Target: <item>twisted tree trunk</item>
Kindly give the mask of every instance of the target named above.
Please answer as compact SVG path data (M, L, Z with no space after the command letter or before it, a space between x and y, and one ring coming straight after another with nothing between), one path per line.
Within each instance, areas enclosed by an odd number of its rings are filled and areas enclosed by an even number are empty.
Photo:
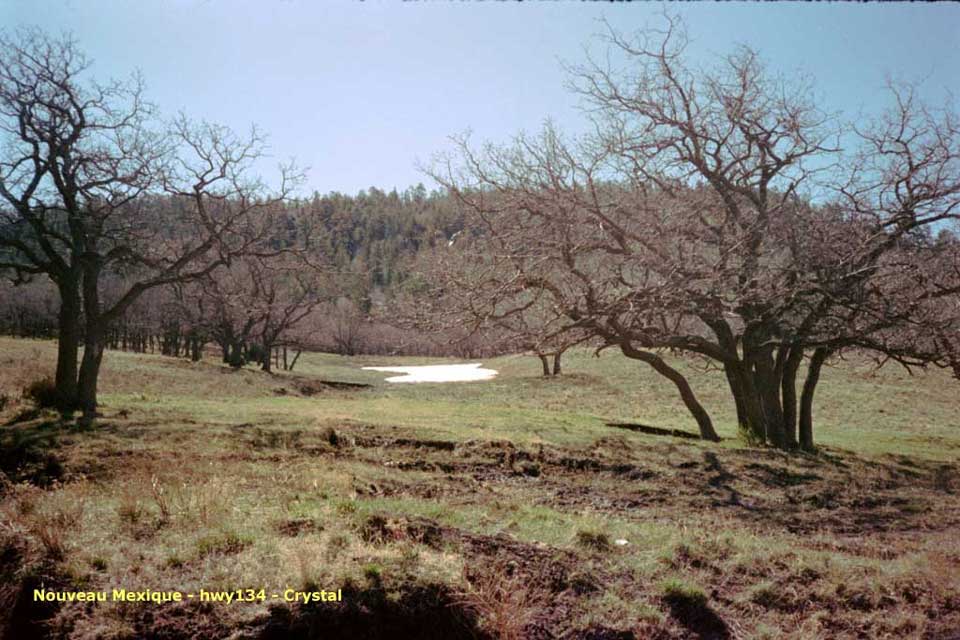
M747 437L751 436L746 403L744 396L743 384L740 378L740 374L736 366L730 363L724 363L724 370L730 389L734 399L739 429Z
M796 388L798 371L803 359L803 349L798 346L792 346L789 350L784 363L781 380L781 392L783 408L783 422L787 443L792 448L797 446L797 399Z
M720 439L713 426L709 415L696 398L689 384L680 372L670 366L658 355L650 352L637 349L626 343L621 343L621 351L626 357L639 360L647 363L656 371L673 382L677 388L685 405L697 422L702 440L720 441Z
M79 404L82 411L84 420L89 421L96 417L96 412L98 405L97 393L99 372L102 360L104 345L102 332L97 327L91 327L86 330L84 341L84 350L79 372L78 389Z
M797 447L797 400L796 387L798 371L803 359L803 349L795 345L780 347L774 359L772 346L758 352L748 353L750 360L733 363L725 363L725 372L736 406L739 426L745 437L754 444L766 444L785 450Z
M800 403L799 438L801 448L806 451L814 451L813 434L813 397L819 378L822 366L831 353L827 348L821 347L814 350L802 391Z

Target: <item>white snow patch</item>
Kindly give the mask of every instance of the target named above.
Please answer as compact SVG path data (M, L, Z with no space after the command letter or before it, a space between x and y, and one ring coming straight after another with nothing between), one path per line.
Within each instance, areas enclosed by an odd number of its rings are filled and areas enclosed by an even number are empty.
M497 370L482 368L482 363L471 363L469 364L408 366L378 367L363 367L364 370L368 370L400 373L405 375L388 377L385 381L393 383L446 382L489 380L498 374Z

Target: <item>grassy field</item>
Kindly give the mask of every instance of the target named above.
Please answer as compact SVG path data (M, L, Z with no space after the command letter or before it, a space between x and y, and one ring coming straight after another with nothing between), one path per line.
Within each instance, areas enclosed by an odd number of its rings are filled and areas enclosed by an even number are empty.
M645 366L612 353L576 352L566 356L564 377L543 380L536 358L513 356L484 361L501 374L490 382L386 385L387 373L363 371L361 366L428 363L438 361L304 354L294 374L232 371L211 360L199 363L115 352L106 354L102 384L103 418L87 430L31 407L18 396L26 383L53 372L53 343L0 338L0 392L8 398L0 414L0 463L7 477L0 506L0 625L11 638L338 638L951 638L960 630L960 383L940 371L917 374L851 360L825 370L816 400L817 455L792 455L747 447L740 441L722 375L680 363L724 438L718 445L607 426L616 421L696 431L672 387ZM265 590L266 600L247 603L32 603L32 589L42 586L60 590ZM287 590L343 589L343 602L288 605L269 596ZM322 381L367 383L369 388L339 389Z

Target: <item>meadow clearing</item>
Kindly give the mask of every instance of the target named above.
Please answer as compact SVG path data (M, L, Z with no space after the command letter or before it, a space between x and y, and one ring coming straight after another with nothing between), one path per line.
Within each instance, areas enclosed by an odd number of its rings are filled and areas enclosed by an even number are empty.
M614 353L570 352L560 378L541 378L536 357L510 356L482 361L500 374L488 381L442 384L386 384L389 374L361 367L451 363L439 359L350 357L305 352L293 374L229 369L211 357L197 363L160 356L108 352L103 366L101 419L86 429L19 398L22 387L54 370L54 342L0 338L0 391L8 398L0 414L0 464L4 473L0 519L0 626L10 638L658 638L960 638L960 384L942 371L909 373L853 359L826 369L816 398L816 455L747 447L737 436L734 410L721 374L680 362L724 439L719 443L647 433L612 422L697 431L673 389L648 368ZM246 603L35 603L30 596L39 587L67 590L342 589L344 602L295 604L266 600Z

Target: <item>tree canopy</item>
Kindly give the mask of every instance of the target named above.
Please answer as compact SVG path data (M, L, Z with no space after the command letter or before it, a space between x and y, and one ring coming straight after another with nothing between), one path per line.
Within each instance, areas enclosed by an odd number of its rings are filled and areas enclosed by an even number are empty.
M686 41L679 22L668 18L668 29L627 38L611 30L607 40L613 52L604 64L594 62L572 69L573 85L591 108L595 133L570 141L549 124L536 136L519 135L511 145L474 148L462 137L455 152L432 171L471 214L472 223L483 229L462 252L470 279L437 278L438 290L462 286L460 308L489 323L516 316L537 305L543 335L577 331L648 364L674 383L705 438L716 439L713 423L687 380L661 356L665 349L699 356L725 371L743 432L752 440L780 447L813 447L812 402L821 367L830 356L855 347L904 364L957 366L959 259L956 242L937 242L932 230L955 222L960 214L960 145L954 112L921 106L909 86L890 85L892 106L875 120L853 129L853 138L840 136L840 120L816 107L810 86L791 84L766 72L754 51L741 47L714 68L691 68L683 57ZM806 377L798 394L798 377L806 360Z

